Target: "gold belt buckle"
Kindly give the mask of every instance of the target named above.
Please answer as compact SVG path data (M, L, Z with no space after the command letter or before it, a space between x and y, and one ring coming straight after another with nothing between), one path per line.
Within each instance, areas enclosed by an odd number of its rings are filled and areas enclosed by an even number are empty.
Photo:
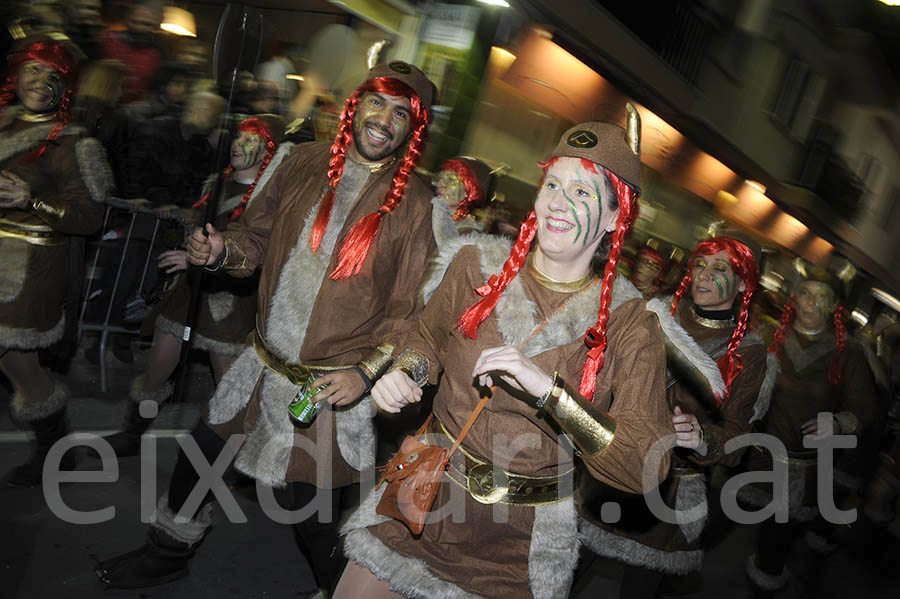
M471 468L467 476L467 489L472 497L481 504L493 504L499 502L505 498L509 491L509 478L503 470L494 468L492 464L479 464Z

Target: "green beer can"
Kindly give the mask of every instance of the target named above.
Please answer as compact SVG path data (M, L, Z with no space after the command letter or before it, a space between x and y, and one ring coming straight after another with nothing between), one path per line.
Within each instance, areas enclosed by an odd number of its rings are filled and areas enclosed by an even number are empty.
M309 379L300 389L288 407L290 418L296 423L305 425L311 423L315 418L318 413L320 408L318 403L314 401L314 397L320 390L324 389L327 385L314 388L311 383L320 375L316 374Z

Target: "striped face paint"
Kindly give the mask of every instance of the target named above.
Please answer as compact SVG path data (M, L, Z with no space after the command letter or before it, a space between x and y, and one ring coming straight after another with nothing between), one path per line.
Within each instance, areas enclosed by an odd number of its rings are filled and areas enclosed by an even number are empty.
M694 304L699 307L709 310L724 310L732 307L735 299L741 291L741 281L732 269L727 249L711 255L697 256L691 271L691 293Z

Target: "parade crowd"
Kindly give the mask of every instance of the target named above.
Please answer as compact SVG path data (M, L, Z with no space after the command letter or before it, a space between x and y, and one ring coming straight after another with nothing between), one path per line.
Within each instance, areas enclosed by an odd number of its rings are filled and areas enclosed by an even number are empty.
M151 349L133 377L121 430L105 439L119 460L137 456L156 415L167 407L184 340L208 354L217 388L190 434L210 465L227 451L236 474L288 494L291 509L317 508L293 526L296 541L317 582L309 597L671 597L698 591L698 571L737 512L770 510L745 558L755 597L775 597L794 575L814 595L829 555L843 544L871 564L888 563L898 552L897 501L900 491L895 314L886 311L878 329L852 324L845 280L825 266L799 262L778 295L763 287L764 240L727 223L682 251L632 240L641 198L641 122L633 105L621 106L621 122L574 124L535 170L543 173L530 209L507 237L490 217L499 166L468 156L447 157L432 176L420 169L438 90L417 66L397 59L376 63L340 107L316 106L325 119L287 113L292 96L278 55L238 78L233 95L209 76L209 44L189 38L162 51L154 40L162 16L153 2L129 4L119 29L104 26L100 0L75 0L62 6L38 4L9 28L6 70L0 93L0 371L9 384L13 417L35 436L31 458L4 476L10 485L41 485L49 450L69 433L66 389L53 371L82 344L77 327L86 275L108 288L117 263L149 252L157 267L141 283L138 268L116 283L127 291L109 299L120 322L138 324ZM216 494L188 501L205 474L182 449L140 547L109 547L95 573L104 586L146 588L185 577L211 527ZM124 215L136 212L127 253L106 252L99 273L88 272L86 256L101 234L112 247L122 242ZM814 558L793 574L785 564L795 542L807 543ZM378 414L412 414L410 430L377 430ZM130 363L130 336L114 337L112 351ZM91 467L71 450L58 463L61 470ZM378 433L395 454L386 464L377 458ZM738 474L767 473L736 485ZM834 521L853 508L852 522Z

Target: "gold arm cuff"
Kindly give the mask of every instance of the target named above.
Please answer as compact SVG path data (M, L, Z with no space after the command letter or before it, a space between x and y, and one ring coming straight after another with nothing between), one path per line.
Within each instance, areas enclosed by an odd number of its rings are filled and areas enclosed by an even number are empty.
M241 270L246 268L247 263L247 259L246 255L241 247L237 242L230 238L225 237L225 257L220 267L226 270Z
M600 454L612 443L615 434L616 422L608 413L597 407L568 386L562 379L557 376L545 409L585 456L592 457Z
M395 361L389 371L400 370L408 376L421 387L427 383L430 366L430 361L425 355L415 350L407 349L402 352Z
M57 246L66 244L66 236L52 229L49 225L41 223L42 224L21 223L16 221L0 217L0 238L7 238L18 239L32 245L49 246Z
M39 199L34 199L31 204L32 210L37 215L51 223L56 223L64 217L66 212L64 208L59 208L49 204Z
M667 382L667 389L681 380L686 381L692 391L701 394L706 406L714 406L715 402L710 381L703 374L667 335L663 334L668 368L672 375Z
M361 370L365 373L368 378L373 382L388 370L393 361L393 346L387 344L383 344L371 352L356 365Z
M851 412L848 411L836 412L833 416L839 428L836 434L850 434L855 435L859 432L861 425L857 416Z

